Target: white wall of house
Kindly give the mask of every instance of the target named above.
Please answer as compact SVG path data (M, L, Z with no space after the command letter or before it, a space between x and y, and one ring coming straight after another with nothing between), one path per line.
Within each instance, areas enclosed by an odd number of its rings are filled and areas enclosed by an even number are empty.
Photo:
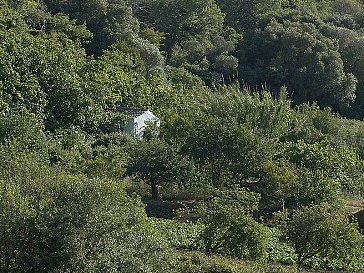
M158 128L160 125L160 119L156 117L153 113L148 110L141 115L135 118L131 119L128 123L124 128L124 132L132 135L139 139L142 139L143 137L148 124L155 124Z

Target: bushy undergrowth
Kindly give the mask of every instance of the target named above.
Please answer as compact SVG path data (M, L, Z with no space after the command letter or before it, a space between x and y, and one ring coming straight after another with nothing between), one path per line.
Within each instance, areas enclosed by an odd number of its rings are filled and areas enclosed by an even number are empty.
M195 273L293 273L302 272L300 273L311 272L303 269L299 270L295 267L283 266L283 265L241 261L220 256L207 256L201 253L195 252L193 253L181 253L179 257L179 265L182 272ZM322 271L314 271L318 273Z
M263 263L238 260L221 256L208 256L200 252L179 252L178 262L181 272L196 273L317 273L340 272L355 272L351 270L345 271L328 271L321 269L310 269L298 268L293 265L290 266L277 263ZM312 260L310 266L313 267L314 260ZM361 270L356 272L362 272Z
M269 228L268 248L267 250L266 259L259 262L244 262L241 260L223 258L223 256L206 256L202 254L206 249L203 238L204 227L203 223L183 222L176 220L153 218L151 223L169 243L173 247L184 253L179 259L178 266L184 268L181 272L194 272L198 273L211 272L217 273L254 272L296 272L298 258L293 245L283 240L284 232L277 228ZM304 262L304 267L313 268L317 270L324 268L333 270L346 268L350 271L361 272L361 260L359 259L351 264L350 268L345 267L340 259L326 259L316 255ZM275 266L271 263L281 264ZM184 271L182 271L187 269L191 271Z
M203 247L201 240L201 235L203 231L204 227L202 223L184 222L179 222L181 221L163 219L153 218L152 221L153 225L158 229L164 238L168 241L170 245L178 249L195 250L202 249Z
M282 231L276 228L270 228L269 232L270 236L268 246L268 261L273 262L278 262L284 264L291 265L295 264L296 260L297 260L297 256L295 253L294 248L290 245L286 243L281 240L282 235Z
M350 222L344 209L344 197L364 198L364 2L359 0L32 0L0 0L0 273L232 273L253 272L294 273L297 267L304 267L363 272L363 237L356 223ZM142 140L124 136L123 127L144 109L150 109L160 120L160 128L146 121ZM195 213L178 220L150 219L146 216L173 218L181 206ZM363 215L356 207L359 226L363 228ZM273 216L283 215L280 223ZM287 266L268 265L269 261Z
M0 272L14 273L23 272L35 273L50 272L82 272L86 273L103 272L133 272L140 273L173 272L173 254L166 243L150 225L142 204L138 196L128 196L119 182L110 180L90 179L82 175L71 175L51 168L31 153L28 154L0 147L0 234Z

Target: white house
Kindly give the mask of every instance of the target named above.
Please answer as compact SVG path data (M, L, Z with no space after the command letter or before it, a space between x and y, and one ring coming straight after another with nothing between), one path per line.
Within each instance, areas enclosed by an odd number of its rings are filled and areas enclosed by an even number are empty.
M151 125L158 127L160 126L160 119L156 116L150 111L146 109L135 108L127 107L118 107L117 110L125 113L131 117L129 118L131 118L127 124L124 128L124 133L130 134L139 139L143 139L145 132L147 127Z

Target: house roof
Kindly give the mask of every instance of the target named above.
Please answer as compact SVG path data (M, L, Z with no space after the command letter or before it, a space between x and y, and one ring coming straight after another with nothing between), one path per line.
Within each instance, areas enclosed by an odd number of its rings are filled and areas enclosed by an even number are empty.
M118 111L123 112L134 118L135 118L143 114L147 109L138 108L134 107L124 107L120 106L115 109Z

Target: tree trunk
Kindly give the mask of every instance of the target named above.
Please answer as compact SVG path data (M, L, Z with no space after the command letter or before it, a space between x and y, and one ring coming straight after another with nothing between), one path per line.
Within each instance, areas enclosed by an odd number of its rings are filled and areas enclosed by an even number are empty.
M302 254L298 254L297 264L298 270L299 273L300 271L301 273L302 267L304 260L302 256Z
M213 160L211 164L212 182L212 184L216 187L220 188L221 186L221 167L218 161Z
M158 189L156 184L155 183L151 183L151 191L152 199L158 199Z

